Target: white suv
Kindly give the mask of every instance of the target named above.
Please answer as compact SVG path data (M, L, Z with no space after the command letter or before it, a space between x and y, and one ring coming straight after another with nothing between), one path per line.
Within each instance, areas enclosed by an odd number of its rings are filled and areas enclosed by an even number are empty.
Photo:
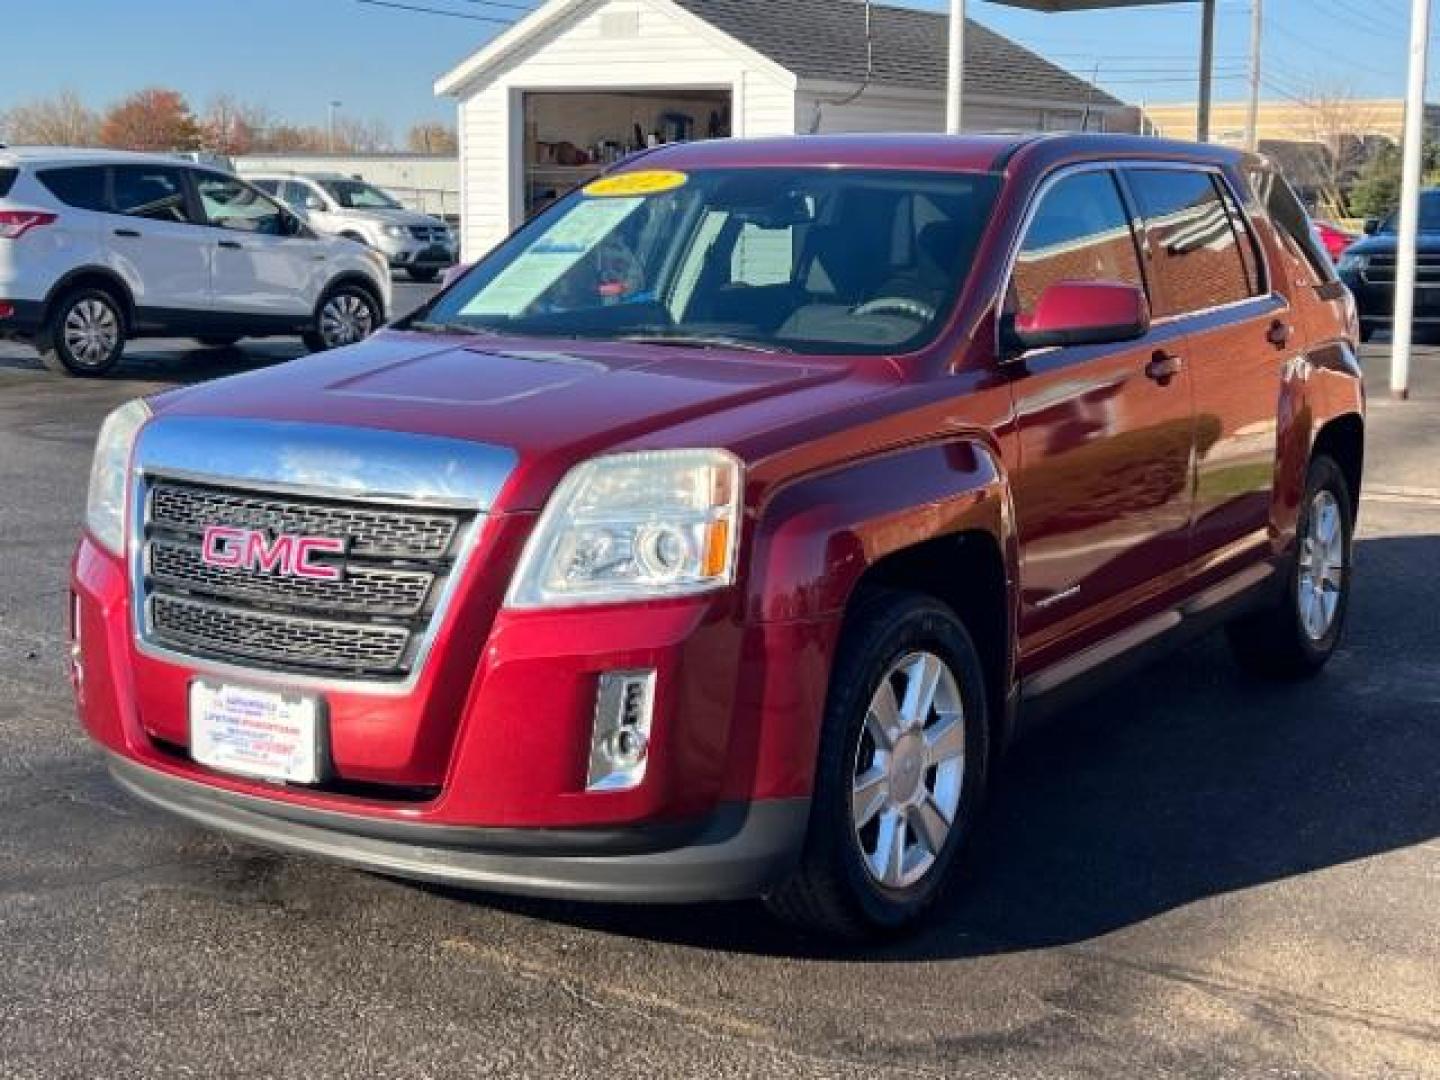
M383 252L392 268L405 271L413 281L429 282L457 262L457 241L444 220L404 207L397 199L375 186L357 178L333 174L290 174L252 173L245 178L297 211L318 231L350 238Z
M347 241L318 234L287 209L236 176L165 157L114 152L0 147L0 336L34 341L47 367L59 373L82 376L106 375L120 361L126 339L141 336L193 336L206 345L229 346L242 337L299 334L314 351L357 342L383 324L392 297L389 273L382 256Z

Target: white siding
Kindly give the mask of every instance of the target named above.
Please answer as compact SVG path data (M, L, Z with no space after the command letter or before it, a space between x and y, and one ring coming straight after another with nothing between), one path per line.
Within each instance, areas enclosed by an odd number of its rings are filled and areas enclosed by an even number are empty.
M944 131L945 111L942 91L931 93L874 86L848 104L836 104L855 92L853 85L802 83L796 97L796 123L798 132L810 132L815 123L816 101L821 102L819 133L932 132ZM966 99L963 116L965 131L974 132L1001 131L1005 132L1079 129L1084 107L1069 103L979 100ZM1094 110L1089 120L1090 130L1104 130L1102 110Z
M705 28L674 6L653 0L595 0L557 29L516 48L501 70L465 90L458 117L463 130L462 182L466 185L467 216L463 226L463 258L475 260L519 224L522 142L520 96L526 90L596 91L674 87L729 89L734 95L733 129L736 136L793 134L795 113L793 82L762 60L746 61L745 51L711 28Z

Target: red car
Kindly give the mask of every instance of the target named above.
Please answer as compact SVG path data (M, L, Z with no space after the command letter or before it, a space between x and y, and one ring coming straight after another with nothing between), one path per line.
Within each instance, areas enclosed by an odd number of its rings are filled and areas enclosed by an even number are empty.
M852 938L909 927L940 901L1005 748L1027 724L1149 655L1223 624L1245 668L1289 678L1315 673L1335 650L1345 619L1365 428L1354 313L1293 194L1262 159L1212 147L1103 136L941 138L916 136L710 142L660 148L559 201L420 310L358 346L124 405L103 425L73 578L73 678L80 715L120 784L141 798L241 838L385 872L499 891L608 900L684 902L763 895L783 917Z
M1317 219L1314 223L1315 231L1332 262L1338 263L1342 254L1359 239L1357 235L1344 231L1337 226L1329 222Z

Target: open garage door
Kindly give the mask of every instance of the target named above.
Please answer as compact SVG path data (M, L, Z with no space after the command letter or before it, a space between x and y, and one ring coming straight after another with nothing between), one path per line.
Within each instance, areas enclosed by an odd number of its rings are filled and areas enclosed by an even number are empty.
M588 182L612 164L645 147L665 143L729 136L732 126L732 98L730 88L652 88L598 92L525 92L523 107L524 123L523 196L527 218L575 187Z

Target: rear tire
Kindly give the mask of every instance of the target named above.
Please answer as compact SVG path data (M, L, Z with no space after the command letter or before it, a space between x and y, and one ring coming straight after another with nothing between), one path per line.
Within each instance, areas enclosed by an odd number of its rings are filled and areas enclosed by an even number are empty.
M854 941L901 933L914 927L938 904L953 879L955 863L973 829L983 797L988 755L988 710L982 661L965 627L948 607L920 593L879 590L862 595L848 620L834 664L821 737L807 839L798 869L765 899L779 918L825 936Z
M1227 629L1230 645L1238 663L1250 674L1271 679L1296 680L1313 676L1323 668L1338 647L1348 610L1352 580L1353 504L1345 475L1333 458L1321 455L1311 463L1297 531L1296 550L1288 571L1281 598L1270 606L1233 622Z
M316 308L311 329L302 335L303 342L312 353L321 352L357 343L381 327L383 316L380 301L367 289L355 283L342 283L325 294Z
M74 377L101 377L109 374L119 363L123 355L126 339L124 313L121 306L112 294L100 288L83 287L62 295L54 304L37 345L42 365L56 374Z

